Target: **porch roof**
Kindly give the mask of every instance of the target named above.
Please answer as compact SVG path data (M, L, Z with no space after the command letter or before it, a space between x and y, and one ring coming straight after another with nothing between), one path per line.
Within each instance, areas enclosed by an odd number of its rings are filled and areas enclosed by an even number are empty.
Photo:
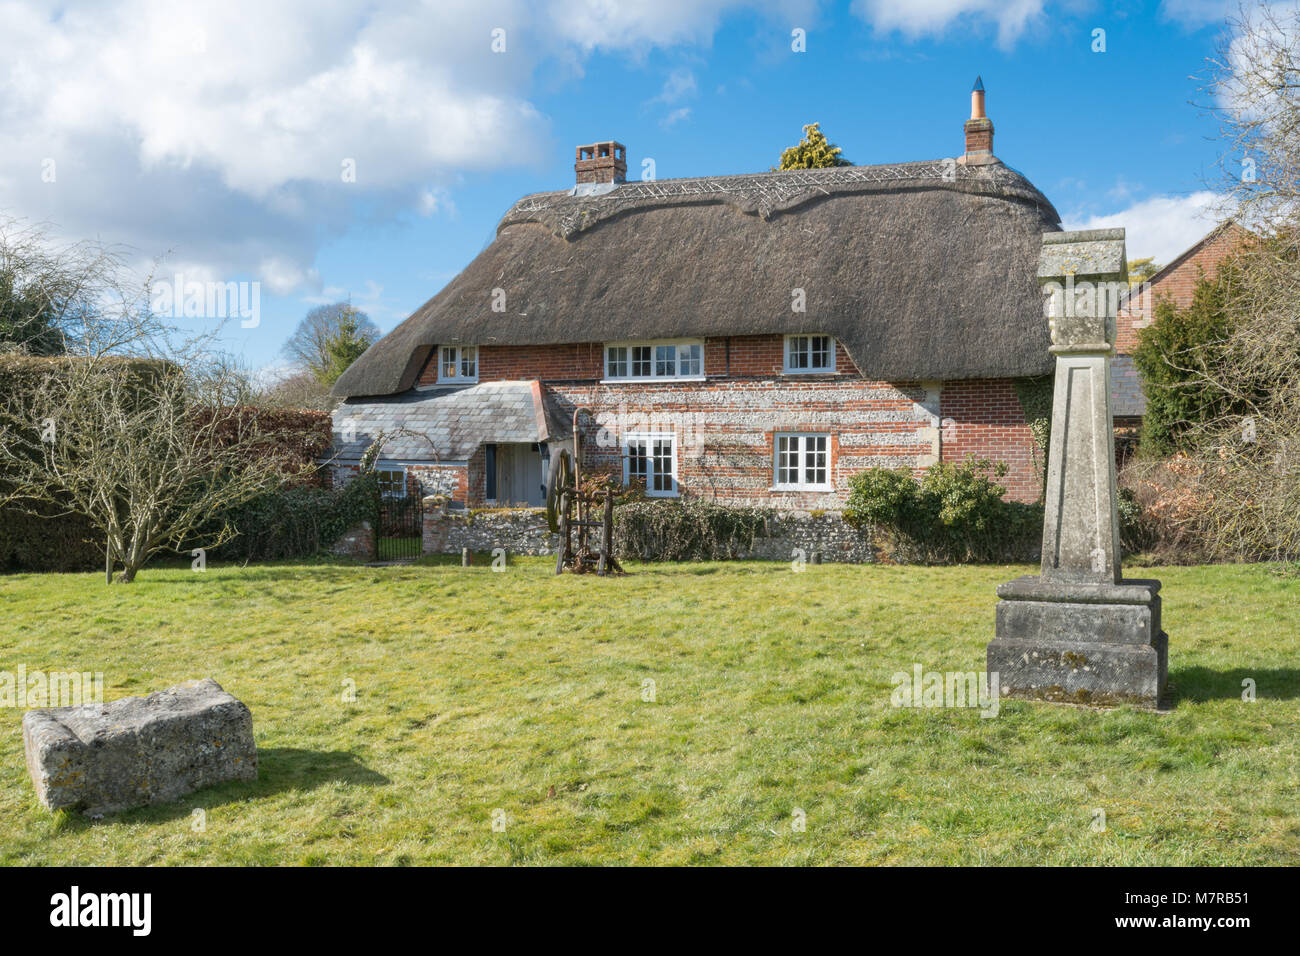
M389 461L466 461L482 443L532 443L546 440L551 432L538 381L486 382L468 387L414 391L392 396L349 400L333 411L333 458L346 461L358 460L382 432L385 438L380 457Z

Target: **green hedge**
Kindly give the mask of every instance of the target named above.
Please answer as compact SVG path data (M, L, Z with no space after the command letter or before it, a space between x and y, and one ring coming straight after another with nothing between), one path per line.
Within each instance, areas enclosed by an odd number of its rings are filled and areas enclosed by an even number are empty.
M46 572L70 572L102 569L104 565L104 536L82 516L53 514L51 509L43 516L29 514L13 508L0 509L0 573L25 571Z
M615 510L615 548L617 554L648 560L668 561L723 560L739 557L751 549L755 538L763 533L770 511L765 509L730 507L697 500L643 500L620 505Z
M995 561L1032 561L1041 547L1043 507L1004 500L1005 488L994 480L1007 472L1006 464L993 465L988 460L970 460L962 464L940 463L932 466L918 483L907 469L863 471L850 479L850 494L844 520L856 527L872 529L876 542L890 559L902 563L938 564Z
M364 471L341 488L285 487L258 497L230 513L226 518L237 532L237 536L214 551L213 556L220 559L247 561L278 560L311 557L327 550L347 530L365 519L375 524L379 497L377 481L373 473Z

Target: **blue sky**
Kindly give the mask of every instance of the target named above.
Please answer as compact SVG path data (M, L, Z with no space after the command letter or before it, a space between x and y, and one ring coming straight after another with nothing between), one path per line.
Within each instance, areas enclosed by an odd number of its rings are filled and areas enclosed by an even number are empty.
M386 332L441 288L490 240L500 216L521 194L571 186L574 146L613 137L628 145L630 178L651 158L659 178L767 170L814 120L859 165L958 155L972 80L982 74L998 157L1036 182L1072 226L1125 225L1131 255L1168 259L1208 230L1207 193L1218 177L1217 123L1196 106L1230 5L1206 1L1056 4L1032 0L876 0L762 3L716 0L388 3L196 3L181 10L154 0L126 0L116 5L26 3L6 10L7 37L0 39L0 125L10 143L0 161L0 211L52 223L67 236L94 235L129 245L142 261L166 254L160 274L262 282L261 322L255 329L227 328L225 343L254 367L277 364L284 339L311 305L349 296ZM791 50L795 28L806 31L806 53ZM57 179L39 176L49 159L57 161ZM506 50L491 49L499 28ZM355 183L339 171L353 162Z

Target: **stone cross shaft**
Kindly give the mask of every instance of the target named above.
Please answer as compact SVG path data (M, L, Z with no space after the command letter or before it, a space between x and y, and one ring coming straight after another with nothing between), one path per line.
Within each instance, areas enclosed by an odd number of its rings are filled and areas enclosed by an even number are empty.
M1042 552L1042 576L1045 581L1118 583L1121 576L1114 443L1111 409L1111 360L1114 350L1118 301L1127 277L1123 230L1098 230L1044 235L1037 280L1050 297L1051 351L1056 357L1052 427L1045 495L1045 515Z

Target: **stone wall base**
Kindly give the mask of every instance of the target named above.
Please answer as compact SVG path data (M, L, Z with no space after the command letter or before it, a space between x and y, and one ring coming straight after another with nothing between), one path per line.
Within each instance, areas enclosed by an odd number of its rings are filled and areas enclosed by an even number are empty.
M460 554L464 547L481 554L501 547L509 555L555 555L558 536L549 532L543 509L509 509L466 512L445 511L434 507L425 511L423 548L425 554ZM751 550L741 558L761 560L843 563L868 563L874 560L874 551L867 535L849 526L838 512L815 513L792 511L778 513L768 520L766 536L757 537Z

